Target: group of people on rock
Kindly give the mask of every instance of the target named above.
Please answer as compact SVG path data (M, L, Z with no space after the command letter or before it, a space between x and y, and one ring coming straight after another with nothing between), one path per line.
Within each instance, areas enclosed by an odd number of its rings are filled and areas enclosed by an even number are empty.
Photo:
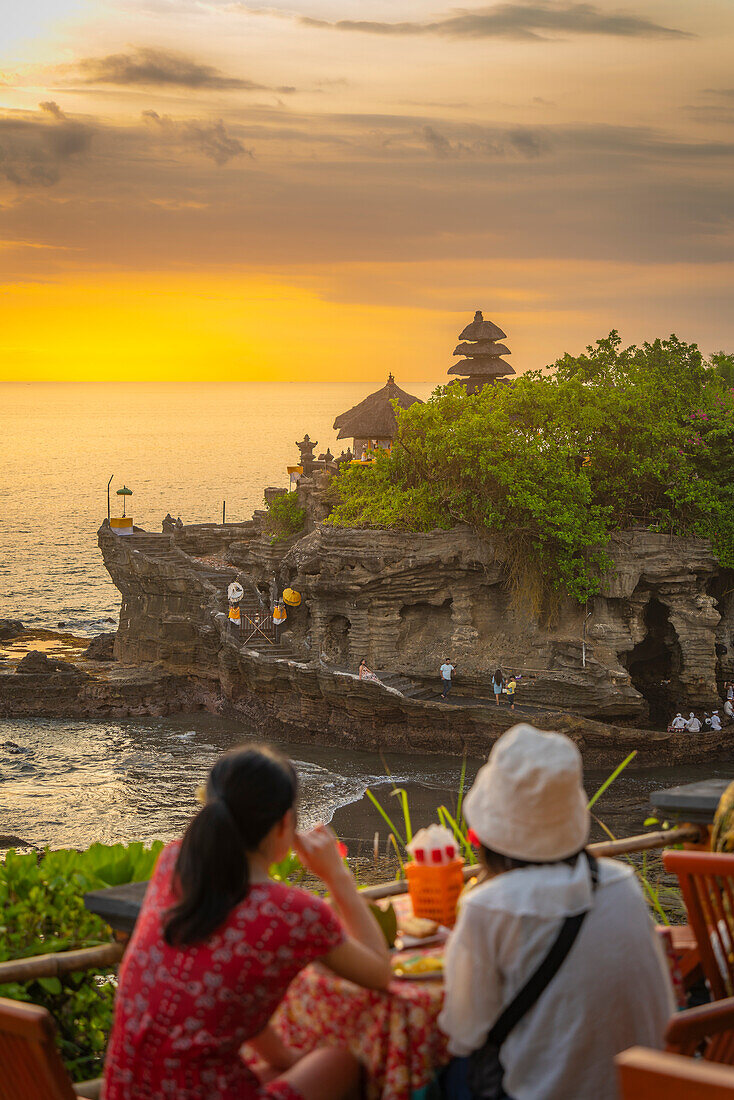
M316 959L335 974L367 989L386 991L393 975L386 941L327 827L297 829L298 778L291 762L266 746L248 745L222 756L209 774L201 808L180 840L167 845L161 855L120 970L114 1023L105 1068L105 1100L194 1100L203 1096L228 1100L353 1100L361 1096L361 1066L352 1051L332 1046L299 1052L286 1046L269 1021L294 976ZM465 816L484 871L480 882L464 894L445 956L445 1001L438 1021L454 1059L441 1081L447 1100L487 1095L486 1082L499 1081L503 1091L490 1094L538 1100L618 1100L613 1056L634 1044L658 1048L675 1005L667 965L633 869L622 862L594 858L587 848L590 819L579 750L568 737L520 724L498 739L465 800ZM270 868L292 849L328 889L329 901L270 877Z
M698 733L702 731L720 731L722 727L722 720L719 712L717 708L710 713L706 711L701 719L692 710L686 719L681 712L677 713L668 726L668 732L679 732L686 731L692 733Z
M691 710L687 718L683 716L682 712L677 713L668 726L668 732L679 732L686 731L692 733L712 731L719 732L723 725L734 722L734 683L726 682L724 686L725 697L722 715L717 707L710 712L705 711L701 719Z
M496 705L500 705L502 695L506 696L511 710L515 710L515 697L518 687L518 683L522 678L520 674L516 676L509 672L506 678L499 666L492 677L491 685ZM447 656L439 670L441 681L441 698L447 698L453 684L453 678L456 667Z

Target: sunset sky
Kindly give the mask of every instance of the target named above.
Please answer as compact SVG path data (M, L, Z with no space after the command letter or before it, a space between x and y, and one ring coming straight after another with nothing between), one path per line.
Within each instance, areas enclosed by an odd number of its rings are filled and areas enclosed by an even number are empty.
M674 332L709 352L734 349L734 4L729 0L642 0L632 4L530 0L451 6L430 0L20 0L4 5L0 33L0 380L303 379L380 381L392 369L400 382L445 379L458 333L478 307L504 328L516 371L540 367L618 327L627 343Z

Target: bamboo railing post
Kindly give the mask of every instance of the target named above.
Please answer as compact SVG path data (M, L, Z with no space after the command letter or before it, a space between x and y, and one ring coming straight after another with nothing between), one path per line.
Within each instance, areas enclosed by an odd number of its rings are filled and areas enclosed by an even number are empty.
M60 977L64 974L97 968L104 969L114 966L123 958L124 946L119 943L107 943L99 946L64 952L52 953L21 959L0 962L0 984L15 982L20 983L28 982L39 978Z

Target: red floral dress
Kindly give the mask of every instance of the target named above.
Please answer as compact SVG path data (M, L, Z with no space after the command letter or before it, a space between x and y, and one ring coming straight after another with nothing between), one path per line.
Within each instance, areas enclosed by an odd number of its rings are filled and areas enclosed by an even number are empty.
M282 1080L262 1085L238 1055L242 1044L263 1030L296 974L309 963L325 955L342 942L345 932L327 903L305 892L279 883L253 884L246 898L232 910L224 924L204 943L170 948L162 937L165 911L176 902L171 883L179 843L164 848L152 879L120 971L114 1023L105 1065L105 1100L296 1100L301 1100L299 1092Z

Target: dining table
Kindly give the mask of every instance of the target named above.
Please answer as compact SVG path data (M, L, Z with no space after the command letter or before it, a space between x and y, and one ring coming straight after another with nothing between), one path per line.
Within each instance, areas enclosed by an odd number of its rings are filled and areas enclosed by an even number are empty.
M394 978L386 992L368 990L338 976L317 962L303 969L291 983L271 1022L287 1045L303 1053L320 1046L331 1045L349 1049L366 1069L366 1100L412 1100L431 1084L437 1071L450 1061L446 1038L438 1026L444 991L442 974ZM107 921L118 937L127 938L132 931L145 894L146 883L135 883L87 893L84 900L87 908ZM408 893L389 898L399 919L413 913ZM409 949L408 955L429 954L436 958L442 956L446 940Z

